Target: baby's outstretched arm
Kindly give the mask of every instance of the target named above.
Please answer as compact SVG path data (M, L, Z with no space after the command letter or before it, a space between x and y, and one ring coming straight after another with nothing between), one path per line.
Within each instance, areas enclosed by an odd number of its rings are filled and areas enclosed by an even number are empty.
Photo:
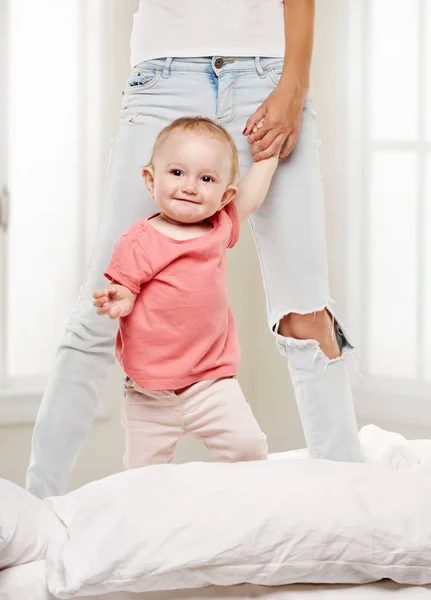
M100 315L108 315L112 320L120 317L124 317L131 313L133 309L137 295L132 292L126 287L112 281L108 288L100 290L96 290L93 294L94 301L93 304L98 308L97 313Z
M269 158L254 162L249 170L238 184L238 189L236 197L233 201L237 210L239 220L242 221L261 206L265 199L269 189L271 181L278 164L279 159L278 154Z

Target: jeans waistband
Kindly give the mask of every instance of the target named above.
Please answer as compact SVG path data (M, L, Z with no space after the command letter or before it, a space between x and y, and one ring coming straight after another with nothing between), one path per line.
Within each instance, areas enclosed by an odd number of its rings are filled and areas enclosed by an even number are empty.
M216 56L212 57L195 57L175 58L171 57L152 59L138 64L133 70L134 72L146 69L157 69L163 71L163 76L167 77L170 71L213 72L218 74L229 71L256 71L260 76L264 76L264 70L270 68L283 65L283 58L271 57L225 57Z

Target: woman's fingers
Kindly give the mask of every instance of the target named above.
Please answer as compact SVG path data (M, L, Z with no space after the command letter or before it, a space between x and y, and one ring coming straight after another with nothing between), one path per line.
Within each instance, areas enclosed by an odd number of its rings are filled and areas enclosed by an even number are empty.
M286 134L279 134L266 149L258 151L257 153L253 154L253 160L257 161L266 159L278 153L283 142Z
M249 135L252 131L254 126L259 122L264 119L266 112L266 107L262 104L249 118L246 123L246 125L243 132L244 135Z
M253 128L252 130L255 134L263 127L263 123L264 123L263 119L257 123Z
M292 133L291 133L286 140L280 153L280 157L278 158L284 158L288 156L293 149L295 147L298 134Z
M271 131L270 127L266 126L265 127L265 122L262 120L254 126L248 138L248 142L251 144L256 143L254 142L259 141L270 131Z
M253 157L257 154L266 150L280 134L274 130L270 130L262 139L254 143L251 150Z

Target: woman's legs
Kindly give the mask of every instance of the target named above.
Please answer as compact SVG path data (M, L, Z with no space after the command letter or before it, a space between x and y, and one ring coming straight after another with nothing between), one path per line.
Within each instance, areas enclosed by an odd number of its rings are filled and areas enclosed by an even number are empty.
M31 459L27 474L27 489L41 498L66 492L71 471L93 420L98 402L105 394L108 371L114 360L114 343L118 322L97 315L93 304L92 294L95 289L106 286L103 273L109 261L114 245L125 230L135 221L157 211L157 207L149 197L140 175L140 168L149 161L155 137L162 128L178 117L187 115L200 114L213 117L215 113L216 96L205 75L200 73L196 76L170 77L169 72L162 72L165 61L156 61L160 69L136 69L125 90L118 135L113 146L107 181L104 205L101 214L93 253L86 280L57 353L47 384L34 428Z
M144 164L161 123L155 120L149 121L143 134L141 127L128 125L123 118L117 138L113 146L103 209L100 218L97 236L85 283L62 340L58 348L53 367L49 377L34 428L31 459L27 474L27 489L39 497L64 493L79 450L93 420L98 403L104 394L108 371L114 360L113 348L118 322L98 315L92 303L92 291L107 285L102 273L108 264L115 243L132 223L156 210L152 200L147 195L145 187L140 177L139 166Z
M308 98L304 107L301 128L295 149L286 159L282 160L274 176L268 196L260 209L250 219L261 263L267 301L269 326L275 335L279 350L287 358L308 448L313 457L352 461L362 461L362 455L359 443L351 390L346 367L346 356L353 350L337 322L339 345L334 330L332 303L329 292L326 252L324 202L320 163L320 141L317 135L314 112ZM252 161L248 143L242 132L245 122L276 86L282 67L281 61L277 59L255 60L256 68L234 74L233 65L226 64L226 70L232 70L232 81L227 77L219 83L219 120L233 135L239 149L242 174L247 171Z

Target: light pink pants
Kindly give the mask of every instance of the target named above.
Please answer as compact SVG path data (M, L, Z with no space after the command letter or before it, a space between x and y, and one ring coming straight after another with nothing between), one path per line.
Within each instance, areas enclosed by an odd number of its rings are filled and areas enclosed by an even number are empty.
M124 464L127 469L154 464L173 462L175 449L180 438L185 434L189 433L203 442L214 458L229 462L260 460L266 460L268 449L265 435L261 430L257 422L236 378L225 378L199 382L182 390L171 391L145 390L136 385L130 378L125 378L122 411L122 419L126 435L126 445Z

